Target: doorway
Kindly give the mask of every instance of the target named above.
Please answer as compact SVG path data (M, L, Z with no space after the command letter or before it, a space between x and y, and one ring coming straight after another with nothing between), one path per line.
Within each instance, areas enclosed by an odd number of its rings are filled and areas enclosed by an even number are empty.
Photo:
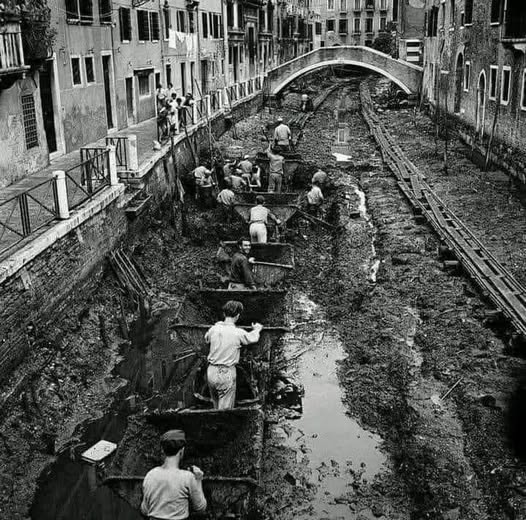
M128 126L135 124L134 97L134 77L125 78L126 97L127 117L127 122Z
M108 129L113 129L114 127L113 111L112 102L112 92L111 87L112 83L111 78L112 78L111 69L111 56L107 55L102 55L103 78L104 86L105 104L107 121L107 125Z
M57 138L57 132L55 124L55 114L53 85L54 81L53 60L47 60L44 65L43 69L40 73L40 92L44 127L48 149L48 153L52 154L58 151Z
M208 74L209 76L208 67L208 61L206 60L202 60L201 63L201 91L203 96L207 94L208 92Z

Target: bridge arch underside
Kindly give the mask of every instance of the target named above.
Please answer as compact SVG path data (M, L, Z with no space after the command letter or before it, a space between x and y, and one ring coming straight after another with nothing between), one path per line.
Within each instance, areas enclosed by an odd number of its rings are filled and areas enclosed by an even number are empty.
M398 78L387 71L374 65L360 61L348 59L338 59L336 60L322 61L318 63L307 66L289 75L278 83L272 90L272 94L276 95L284 89L285 87L296 79L314 70L325 67L347 65L353 66L364 69L370 70L386 77L399 86L402 90L408 94L412 94L412 90Z

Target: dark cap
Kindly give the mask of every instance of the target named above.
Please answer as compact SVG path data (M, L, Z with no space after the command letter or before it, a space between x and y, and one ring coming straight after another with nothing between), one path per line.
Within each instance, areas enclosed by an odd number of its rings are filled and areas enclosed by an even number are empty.
M186 441L185 432L183 432L185 431L173 429L175 430L170 430L164 433L161 437L161 441Z

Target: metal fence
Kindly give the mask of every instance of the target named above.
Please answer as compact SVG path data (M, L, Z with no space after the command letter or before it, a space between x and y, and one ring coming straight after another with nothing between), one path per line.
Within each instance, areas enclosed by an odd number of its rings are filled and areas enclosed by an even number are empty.
M128 137L124 136L107 136L105 140L107 146L115 146L116 162L117 169L126 171L129 169L128 146Z
M81 163L73 167L66 171L66 185L68 201L68 206L70 210L74 209L97 193L105 187L110 185L109 164L109 153L107 149L103 148L81 148Z
M0 253L3 253L31 234L55 220L58 214L57 194L54 179L47 179L23 192L0 202Z

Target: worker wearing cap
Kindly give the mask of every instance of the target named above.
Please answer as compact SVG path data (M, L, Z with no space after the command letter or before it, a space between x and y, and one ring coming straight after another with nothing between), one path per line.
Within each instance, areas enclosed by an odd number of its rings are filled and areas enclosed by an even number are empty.
M250 332L236 326L238 320L244 309L243 304L238 301L230 300L223 307L224 321L217 322L206 332L205 339L210 346L208 358L207 380L214 408L219 410L234 408L236 393L236 367L240 359L240 350L244 346L258 342L263 325L256 323L252 323L252 328Z
M189 472L180 468L186 443L185 433L181 430L169 430L161 436L161 447L165 455L164 463L160 466L154 468L147 473L143 481L143 499L141 505L141 512L150 520L181 520L189 518L190 510L200 512L206 509L207 504L202 487L203 472L197 466L192 466Z
M292 139L291 132L290 128L285 124L280 116L277 120L278 124L274 131L274 144L279 146L281 150L285 151L289 150L292 143Z
M265 200L263 196L259 195L256 198L256 204L250 211L249 230L251 241L257 243L267 243L267 232L268 220L270 219L277 225L281 225L281 220L276 217L269 209L264 206Z

